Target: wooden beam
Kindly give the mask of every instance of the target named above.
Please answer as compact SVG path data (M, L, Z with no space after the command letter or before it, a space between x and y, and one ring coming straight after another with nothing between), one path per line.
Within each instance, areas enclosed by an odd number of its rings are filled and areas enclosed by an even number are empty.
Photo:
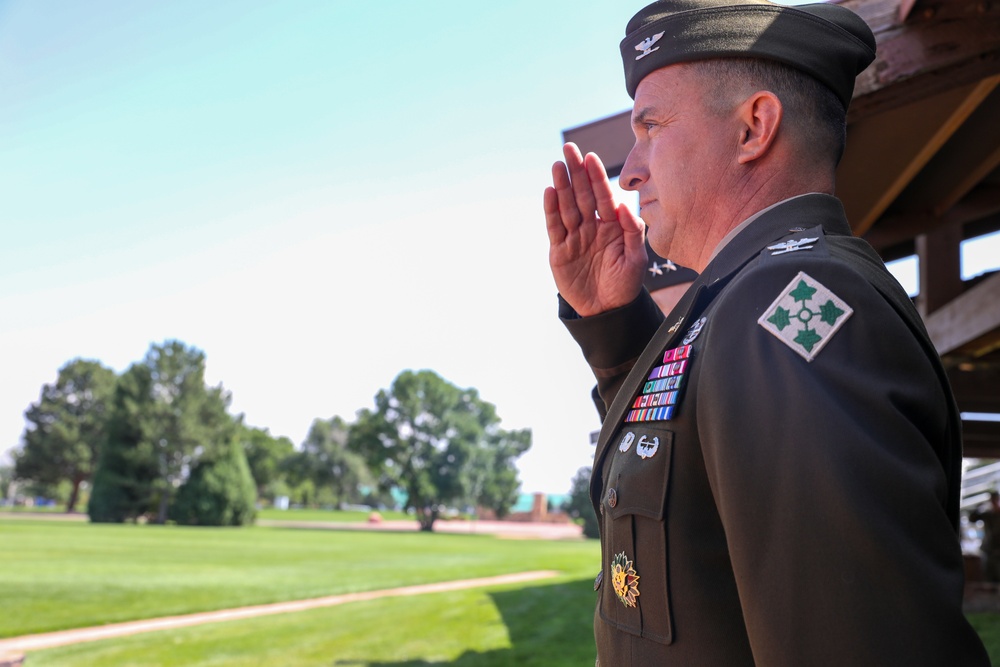
M899 7L898 14L898 20L902 23L907 19L915 4L917 0L902 0Z
M856 234L860 235L865 233L993 89L993 85L981 82L939 94L926 100L893 110L854 124L850 129L846 151L837 171L837 192L845 202L849 219ZM880 159L872 159L875 153Z
M919 235L928 233L936 227L956 225L962 228L962 240L990 233L999 225L1000 221L997 217L1000 212L1000 185L983 184L975 189L943 215L939 217L928 211L917 211L902 213L888 213L880 218L874 226L865 233L864 237L880 254L887 249L914 239ZM974 232L975 223L985 222L988 229L982 232ZM989 221L995 219L995 223L991 225Z
M989 364L964 363L947 370L950 384L959 406L960 411L975 413L995 413L1000 414L1000 366Z
M900 21L901 0L844 0L841 4L858 13L872 29L876 37L878 56L874 64L859 76L849 114L849 123L1000 73L1000 2L979 0L923 0L909 13L905 22Z
M901 195L895 206L904 210L927 210L938 216L942 216L954 206L1000 165L1000 80L999 74L983 82L983 87L993 87L990 93Z
M983 184L977 187L943 215L939 217L925 210L902 213L888 213L864 234L864 238L880 253L889 248L911 240L940 226L956 225L963 228L963 240L977 235L968 233L967 225L993 217L1000 213L1000 185Z
M917 299L917 310L926 321L927 316L950 302L962 293L960 244L962 240L962 231L960 225L938 226L916 238L916 248L919 264L919 289Z
M1000 458L1000 422L992 422L963 420L962 424L963 432L963 456L974 458Z
M996 349L995 332L1000 331L1000 273L989 277L925 318L925 325L938 353L943 356L962 348L974 357L981 357Z

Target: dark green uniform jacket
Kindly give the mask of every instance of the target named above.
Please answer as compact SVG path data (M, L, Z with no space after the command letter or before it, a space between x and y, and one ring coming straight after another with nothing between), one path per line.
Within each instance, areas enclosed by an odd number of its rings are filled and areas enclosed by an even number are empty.
M837 198L815 194L787 200L751 223L718 253L665 321L645 291L633 304L597 316L579 319L564 302L560 313L593 369L608 410L597 448L591 492L602 525L602 567L594 624L601 667L686 665L701 667L988 666L985 650L962 614L963 559L956 532L961 463L960 420L937 354L907 296L870 247L852 235Z

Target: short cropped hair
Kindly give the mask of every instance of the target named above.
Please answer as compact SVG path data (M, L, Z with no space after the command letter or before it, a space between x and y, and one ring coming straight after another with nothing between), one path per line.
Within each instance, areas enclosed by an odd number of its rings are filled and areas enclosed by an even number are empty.
M846 145L846 110L837 95L819 80L797 69L772 60L752 58L721 58L694 62L708 87L707 103L717 112L728 112L732 107L734 93L748 95L759 90L768 90L777 96L783 107L783 122L805 145L816 158L828 157L834 166L839 163Z

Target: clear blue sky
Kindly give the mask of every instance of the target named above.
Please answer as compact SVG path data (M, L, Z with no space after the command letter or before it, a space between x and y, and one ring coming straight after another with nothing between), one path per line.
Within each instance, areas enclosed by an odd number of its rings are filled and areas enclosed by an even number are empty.
M555 317L555 289L549 272L541 200L551 163L559 157L560 131L629 108L616 47L626 22L643 3L509 0L501 3L294 1L290 2L110 1L49 3L0 0L0 313L0 452L18 444L23 412L62 365L74 357L97 359L119 372L142 358L151 343L176 338L206 351L210 383L224 383L248 423L301 442L313 418L340 415L349 420L403 369L431 368L459 386L473 386L497 407L507 428L532 427L535 446L519 463L524 491L566 492L575 471L590 462L589 433L599 426L588 392L593 381L576 347Z

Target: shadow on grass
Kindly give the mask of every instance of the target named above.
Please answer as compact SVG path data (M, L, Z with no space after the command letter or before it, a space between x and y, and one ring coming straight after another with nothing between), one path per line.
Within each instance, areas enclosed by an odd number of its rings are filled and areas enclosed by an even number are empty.
M593 664L595 659L593 628L593 613L595 600L592 581L581 580L561 584L537 586L494 593L490 596L501 615L508 631L511 647L481 653L468 651L454 660L441 662L429 662L425 660L408 660L397 662L373 662L360 660L339 660L331 663L338 667L465 667L506 667L517 664L521 667L575 667Z

